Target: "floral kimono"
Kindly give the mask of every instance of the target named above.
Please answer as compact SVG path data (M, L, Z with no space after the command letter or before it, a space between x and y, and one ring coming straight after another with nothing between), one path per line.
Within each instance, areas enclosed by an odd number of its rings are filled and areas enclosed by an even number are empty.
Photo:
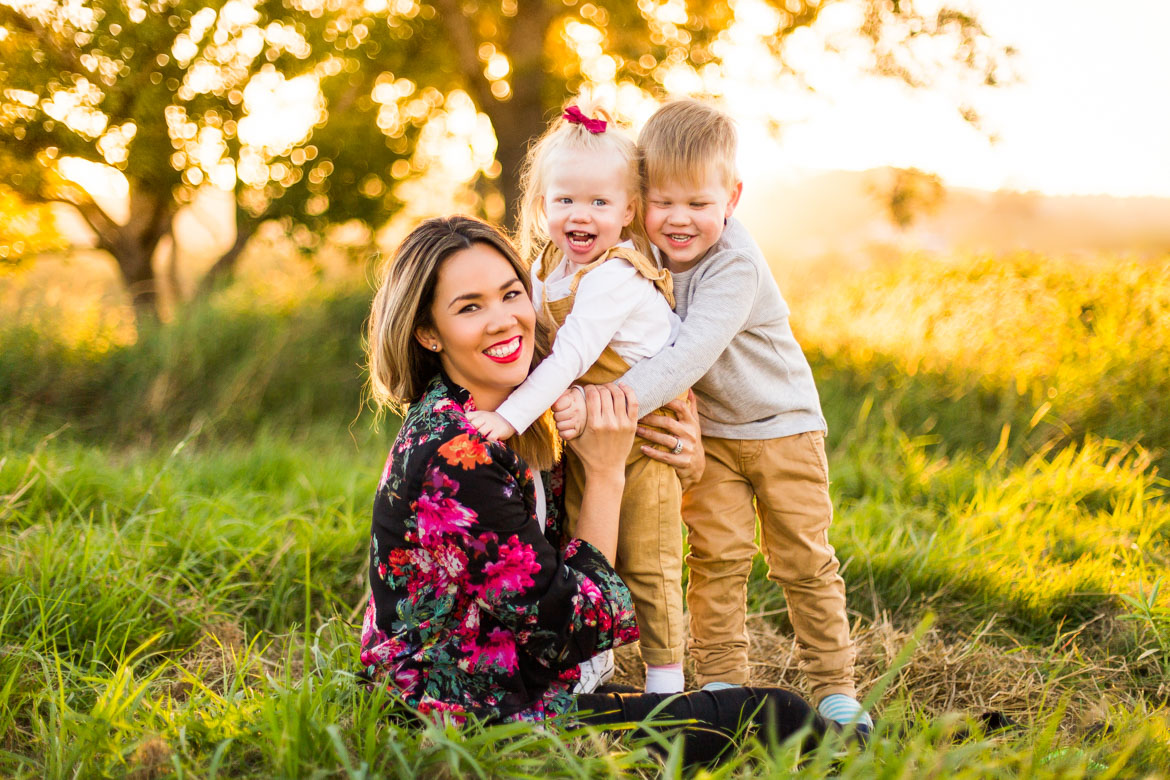
M483 717L537 721L573 710L572 688L579 676L578 664L598 652L637 640L638 632L629 592L600 551L581 539L561 540L557 498L550 488L546 528L540 530L533 471L505 445L485 440L466 419L465 412L475 408L468 392L440 374L418 402L411 405L389 455L374 502L370 555L371 598L363 622L361 659L369 676L420 712L474 713Z

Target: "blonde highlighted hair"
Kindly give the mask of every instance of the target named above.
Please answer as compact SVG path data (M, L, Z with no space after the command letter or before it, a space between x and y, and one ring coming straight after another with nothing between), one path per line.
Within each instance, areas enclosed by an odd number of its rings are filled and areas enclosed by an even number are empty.
M713 172L730 191L739 180L736 163L737 133L733 120L721 111L696 100L686 99L669 102L658 109L639 133L638 144L642 160L641 172L648 187L658 183L678 183L691 186L701 186L705 177Z
M643 192L638 151L635 144L617 125L612 114L593 101L590 97L584 95L565 104L565 109L575 105L587 119L602 120L606 123L604 131L594 134L583 124L567 120L564 110L529 148L521 175L521 193L520 216L517 237L521 257L531 265L549 241L545 201L550 162L558 152L575 151L598 155L609 153L617 154L622 163L626 178L626 188L635 210L634 219L623 229L622 238L631 241L638 251L650 257L650 243L645 231Z
M368 395L379 412L390 409L403 414L408 405L418 400L441 367L439 356L423 348L414 335L420 327L433 327L431 309L440 269L446 259L477 244L493 248L512 266L531 299L531 283L528 272L509 239L494 226L471 217L455 216L425 220L401 242L393 257L379 269L379 282L368 322L366 344L369 378ZM551 412L547 412L522 434L511 439L508 445L533 468L546 470L554 464L560 453L560 443ZM552 344L548 329L538 317L534 341L533 369L549 352Z

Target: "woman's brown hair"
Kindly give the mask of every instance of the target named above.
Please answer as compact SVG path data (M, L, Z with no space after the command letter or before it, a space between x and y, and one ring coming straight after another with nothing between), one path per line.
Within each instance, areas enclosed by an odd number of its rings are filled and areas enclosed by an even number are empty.
M369 376L369 395L379 411L389 408L403 414L407 405L418 400L441 367L438 355L424 349L414 336L418 328L432 326L430 311L440 268L447 258L476 244L485 245L499 252L515 270L527 293L531 298L531 283L527 268L506 236L492 225L471 217L455 216L425 220L402 241L391 260L379 270L379 285L373 301L366 342ZM551 413L547 411L522 434L507 442L531 467L542 470L550 468L559 456L560 442ZM547 325L537 317L532 368L550 352L551 342Z

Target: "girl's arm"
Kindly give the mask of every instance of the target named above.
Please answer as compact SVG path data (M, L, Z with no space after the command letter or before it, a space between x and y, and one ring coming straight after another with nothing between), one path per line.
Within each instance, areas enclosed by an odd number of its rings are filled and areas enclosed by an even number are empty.
M524 431L579 377L593 365L625 321L643 298L646 290L636 269L619 258L614 258L584 276L579 285L572 310L557 334L550 354L509 397L495 412L517 432Z

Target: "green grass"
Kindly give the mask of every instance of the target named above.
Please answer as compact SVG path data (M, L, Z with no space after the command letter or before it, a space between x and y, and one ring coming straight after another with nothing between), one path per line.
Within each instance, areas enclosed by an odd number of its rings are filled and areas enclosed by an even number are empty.
M129 346L63 346L26 328L0 329L0 751L0 775L19 777L585 777L677 775L677 751L662 765L643 740L507 726L421 725L354 683L372 494L394 426L374 433L360 410L359 332L367 292L310 297L301 307L249 306L222 299ZM869 750L835 755L832 746L798 764L792 749L750 741L711 777L1158 777L1170 766L1170 583L1170 483L1159 474L1170 439L1159 417L1134 428L1135 410L1170 394L1161 322L1121 335L1126 313L1160 311L1170 292L1143 268L1100 266L1087 279L1035 259L960 267L917 263L856 278L836 293L844 320L888 316L890 295L864 296L861 290L920 290L914 305L938 333L948 321L921 291L936 287L975 334L960 361L946 339L889 341L881 355L856 331L848 339L824 321L805 330L832 429L831 472L838 514L831 535L844 567L859 648L859 679L875 701L881 727ZM1083 323L1044 309L1049 335L986 326L976 288L1072 305L1089 288L1101 291L1093 310L1100 331L1120 334L1091 343L1105 365L1144 365L1093 384L1090 366L1066 366L1081 347L1048 345L1078 339ZM781 597L758 560L750 588L755 678L800 687ZM1083 422L1045 428L1045 372L1067 377L1061 419ZM987 734L974 718L987 709L1006 712L1019 726ZM1005 369L1008 354L1047 354ZM947 354L953 365L928 364L926 356Z

